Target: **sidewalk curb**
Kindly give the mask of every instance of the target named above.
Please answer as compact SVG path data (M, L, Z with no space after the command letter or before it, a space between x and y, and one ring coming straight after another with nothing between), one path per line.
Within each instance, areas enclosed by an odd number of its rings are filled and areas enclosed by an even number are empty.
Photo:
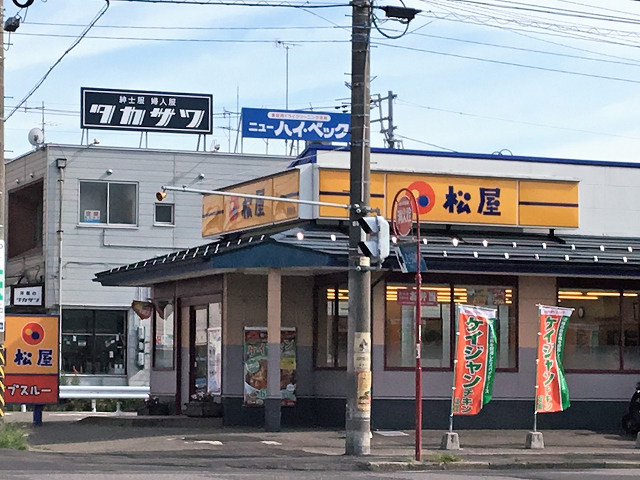
M556 462L519 462L499 463L476 461L441 462L387 461L375 461L371 462L359 462L357 465L359 469L367 471L380 472L434 470L478 470L482 469L501 470L524 470L563 469L567 470L584 469L635 469L640 468L640 462L618 461L576 461L568 462L564 461Z

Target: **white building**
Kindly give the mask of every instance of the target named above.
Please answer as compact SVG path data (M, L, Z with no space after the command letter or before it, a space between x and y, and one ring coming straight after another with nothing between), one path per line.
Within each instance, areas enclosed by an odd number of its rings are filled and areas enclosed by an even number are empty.
M171 151L106 147L94 145L82 146L46 144L33 151L11 160L6 165L6 228L7 250L6 284L13 287L13 295L7 313L42 313L58 315L62 309L61 332L61 374L77 376L79 384L100 385L148 385L150 367L149 320L142 320L130 309L133 300L146 300L149 296L149 288L106 288L92 281L95 272L144 258L183 249L201 243L200 223L202 207L199 197L184 197L176 202L172 193L160 204L155 195L164 184L211 189L284 169L291 159L287 157L201 152Z

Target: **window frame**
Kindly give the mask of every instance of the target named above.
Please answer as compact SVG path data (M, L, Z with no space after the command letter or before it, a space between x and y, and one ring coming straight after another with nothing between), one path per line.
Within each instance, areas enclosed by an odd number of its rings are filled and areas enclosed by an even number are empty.
M163 366L156 366L156 344L155 339L156 337L158 316L155 308L152 316L151 331L151 369L155 371L174 371L177 367L177 356L176 352L177 332L176 334L177 322L178 308L174 299L164 299L160 300L154 300L154 304L159 305L166 304L164 305L173 304L173 340L171 360L171 367Z
M568 278L560 277L556 279L556 300L560 290L571 289L610 290L617 290L620 294L618 312L618 326L620 330L620 341L618 345L618 362L619 368L615 370L609 369L590 369L564 368L565 373L570 374L576 373L581 374L615 374L636 375L640 373L640 369L624 369L624 335L623 330L624 324L622 311L623 293L628 292L640 293L640 281L636 280L606 279L594 279ZM566 353L566 343L565 345L565 355ZM577 315L577 311L573 314Z
M154 226L171 227L175 226L175 222L176 218L175 213L175 203L154 202ZM157 218L157 210L158 206L166 206L171 207L171 221L167 222L159 221Z
M455 353L455 317L456 311L453 293L453 288L466 285L495 286L511 285L514 290L512 303L514 310L515 326L514 324L515 338L514 348L515 352L515 365L511 367L496 367L496 373L514 373L519 371L519 311L518 296L519 288L518 277L506 276L493 276L450 274L436 274L430 273L426 276L423 272L422 277L422 286L428 286L428 284L439 284L448 285L451 290L450 315L451 326L450 331L450 367L430 367L422 366L422 371L429 372L452 372ZM384 301L385 307L384 312L385 316L384 329L384 371L415 371L415 366L406 367L388 366L387 361L387 336L388 320L386 294L387 284L398 284L415 285L415 281L407 283L407 276L395 272L385 277L385 297Z
M515 340L514 344L515 358L514 367L496 368L496 372L503 373L514 373L519 371L520 354L519 349L520 320L519 315L519 282L517 276L497 275L486 276L482 275L423 273L422 278L423 285L427 283L448 285L452 288L461 285L511 286L514 290L513 299L514 316L515 320L514 329ZM342 371L348 367L332 366L319 366L317 360L318 350L319 320L319 312L321 296L319 292L323 289L330 288L340 289L340 285L348 284L346 274L339 273L316 277L313 292L313 347L312 351L313 361L313 370ZM384 371L415 371L415 366L407 367L395 367L387 365L387 344L386 337L388 322L386 294L387 284L411 284L408 278L413 278L399 272L387 272L382 282L384 286L384 329L383 333L384 343ZM455 308L450 308L450 320L452 327L450 331L450 367L422 367L422 371L429 372L448 372L453 371L453 362L455 354ZM451 295L451 304L456 307ZM372 289L372 302L374 293L376 289Z
M139 182L131 181L91 180L93 179L78 179L78 199L77 226L85 228L139 228L139 208L140 204L139 199ZM133 185L135 188L135 203L134 214L135 218L133 223L109 223L110 211L110 193L111 191L110 184L124 185ZM105 214L106 222L87 222L83 221L83 212L81 207L82 203L82 183L106 184L106 209Z
M85 372L79 374L72 372L64 371L64 351L60 351L63 361L59 371L67 375L100 375L112 377L128 376L128 335L127 331L128 325L128 311L123 309L117 309L101 308L95 309L67 308L62 311L63 319L60 331L62 350L64 350L64 345L63 338L66 336L85 336L92 342L90 362L95 364L98 357L96 354L96 339L111 336L119 336L122 347L122 358L123 372L119 373L97 372L93 371L89 373ZM96 325L97 323L97 315L101 312L119 312L123 318L123 331L116 333L97 333ZM76 311L81 311L89 313L91 318L89 327L87 332L75 331L64 331L64 320L65 312Z

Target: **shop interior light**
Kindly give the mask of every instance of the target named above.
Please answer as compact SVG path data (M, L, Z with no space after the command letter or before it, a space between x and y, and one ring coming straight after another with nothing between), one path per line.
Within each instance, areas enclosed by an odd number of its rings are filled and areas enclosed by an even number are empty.
M484 239L482 242L483 247L488 247L489 242L487 241L489 240Z
M595 291L593 292L587 292L586 294L587 296L612 297L619 297L621 293L617 292L599 292Z
M602 244L600 247L601 252L602 251L606 250L605 249L605 248Z
M509 259L509 255L506 251L504 254L505 259Z
M296 235L296 238L301 241L304 240L304 233L302 231L298 231Z
M576 248L574 244L571 245L571 250L575 250Z
M628 261L627 257L625 255L622 259L624 263L627 263Z
M452 245L455 247L457 247L459 243L459 239L455 237L453 237L451 241Z
M336 237L337 238L335 234L331 234L330 238L332 242L333 241L336 241Z
M594 262L598 262L598 256L594 256Z
M534 257L537 261L538 260L540 259L539 254L535 254Z
M630 246L626 248L629 250L627 251L631 253L632 251L633 253L633 248Z
M638 293L626 292L624 294L623 292L623 297L638 297Z
M547 248L547 245L544 241L542 244L542 248L545 249Z
M569 261L570 259L569 255L565 255L564 257L565 261Z
M473 254L474 257L477 258L478 258L478 252L474 251Z
M428 242L427 238L423 238L423 240L422 238L423 244L427 245L428 243Z
M516 242L512 242L512 246L513 248L517 248L517 244Z

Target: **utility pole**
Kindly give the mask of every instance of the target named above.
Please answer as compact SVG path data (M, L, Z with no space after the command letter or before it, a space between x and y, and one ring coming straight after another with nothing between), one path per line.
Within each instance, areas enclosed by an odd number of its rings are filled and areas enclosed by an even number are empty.
M4 110L4 83L5 55L4 44L0 50L0 247L0 289L0 348L0 393L0 421L4 416L5 403L4 400L4 370L6 359L4 355L5 327L4 296L5 288L5 263L6 256L5 227L5 204L7 200L5 193L5 145ZM4 43L4 13L3 0L0 0L0 38Z
M380 119L371 120L371 123L380 122L380 131L385 137L385 141L387 144L387 148L392 149L396 148L396 143L394 135L394 130L398 128L393 124L393 100L398 97L390 90L387 97L381 97L378 93L372 101L372 103L378 107ZM387 100L388 112L387 117L383 117L382 106L382 102ZM388 128L384 129L384 121L388 121Z
M370 0L355 0L352 4L351 132L350 157L350 223L349 227L348 320L346 433L346 443L345 454L350 455L370 455L371 381L371 306L370 295L371 275L369 269L370 259L358 252L358 243L365 238L357 220L369 213L370 193L370 39L372 20L372 5ZM356 345L366 345L365 350L356 351Z

